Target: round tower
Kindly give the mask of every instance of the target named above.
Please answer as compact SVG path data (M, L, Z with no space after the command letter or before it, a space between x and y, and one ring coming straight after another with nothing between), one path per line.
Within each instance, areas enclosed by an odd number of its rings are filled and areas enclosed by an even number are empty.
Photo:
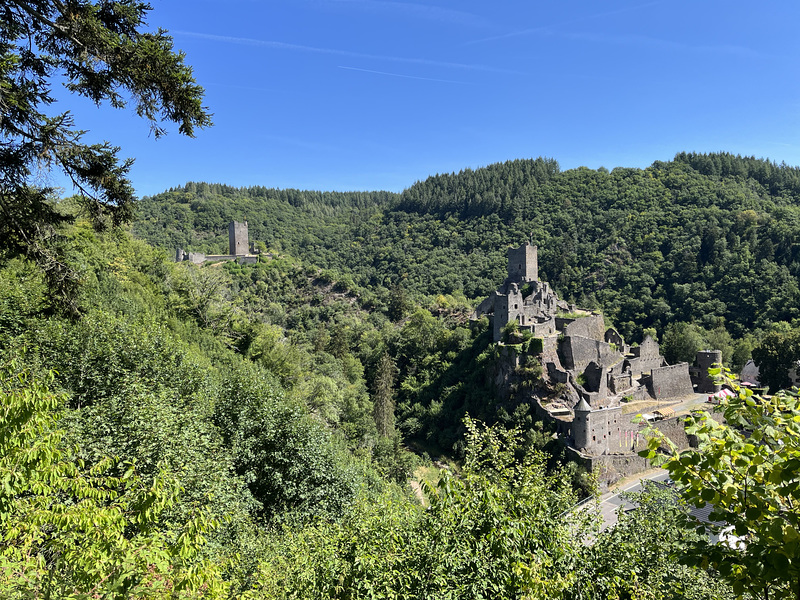
M716 364L718 367L722 362L722 352L719 350L705 350L697 352L696 359L696 363L699 369L699 376L698 380L697 391L701 393L716 393L721 389L721 385L715 383L713 377L709 376L708 370Z
M590 445L591 435L591 429L590 414L593 410L583 397L574 408L574 418L572 424L572 435L574 444L576 449L581 450L587 449Z

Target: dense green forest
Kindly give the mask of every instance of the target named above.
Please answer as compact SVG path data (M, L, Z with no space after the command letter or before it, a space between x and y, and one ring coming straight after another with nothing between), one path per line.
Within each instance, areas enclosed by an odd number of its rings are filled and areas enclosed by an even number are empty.
M499 397L494 385L497 351L485 321L468 321L474 303L505 279L505 246L531 238L540 245L540 271L565 297L583 306L602 307L610 320L635 341L649 327L674 357L706 344L722 346L733 361L796 342L793 324L798 309L794 169L739 157L679 155L675 161L640 170L560 171L553 160L520 161L428 179L399 194L299 192L194 183L141 201L134 227L96 231L72 199L53 204L62 221L47 242L69 284L55 286L39 260L7 249L0 259L0 389L4 398L0 436L0 526L0 585L12 597L71 597L414 598L733 598L740 594L780 594L787 584L715 570L719 563L690 559L689 548L705 548L672 491L650 485L616 527L601 532L595 511L572 508L595 493L593 478L565 459L562 446L528 408ZM246 220L262 253L254 265L174 263L174 247L224 253L229 219ZM767 573L795 555L789 546L759 563Z
M726 361L741 367L757 339L777 323L789 323L800 317L798 168L726 154L678 154L672 162L657 162L645 169L576 169L562 172L552 159L519 160L427 179L396 195L384 193L337 194L258 188L239 189L213 184L194 183L142 200L134 232L156 246L222 252L226 247L225 224L231 220L248 220L252 238L313 265L341 273L371 291L384 306L397 292L416 298L447 294L470 301L489 294L505 277L505 247L529 240L539 245L540 278L548 280L562 297L583 307L602 308L608 320L630 341L640 341L643 329L655 329L660 339L687 335L698 343L724 349ZM669 360L691 359L691 350L670 343L666 349Z
M622 590L656 589L697 598L725 597L727 588L702 571L673 565L668 553L696 536L676 521L681 513L671 493L653 488L622 526L600 534L591 512L566 516L582 493L573 470L548 452L548 440L521 413L490 428L463 417L466 406L433 411L460 441L461 462L437 473L430 458L409 453L394 425L393 404L440 392L444 381L473 383L485 393L467 395L473 414L497 421L491 387L482 373L491 357L484 324L466 328L455 298L439 297L442 306L414 307L410 300L397 320L359 300L358 289L289 257L265 257L255 266L175 264L160 251L120 230L99 234L80 220L59 230L58 253L80 279L66 311L40 268L29 259L4 257L0 271L0 388L3 398L0 444L2 544L0 587L10 597L83 597L86 589L103 597L400 598L481 597L602 598ZM415 495L406 482L415 467L427 468ZM619 543L636 530L638 551ZM659 520L643 536L638 529L656 516ZM598 540L592 547L582 542L588 535ZM639 574L629 582L627 569Z
M494 388L500 347L490 341L487 320L469 321L470 310L505 276L505 247L529 240L539 244L541 272L565 299L597 309L631 341L655 334L669 360L686 359L703 345L723 349L723 361L739 367L752 353L773 390L787 384L788 369L800 358L797 218L800 169L727 154L683 154L645 169L561 170L552 159L521 160L427 179L402 192L332 193L191 183L137 203L128 173L132 165L110 141L91 145L52 91L56 82L100 105L132 108L158 138L172 125L189 138L212 122L200 88L166 31L147 26L148 4L141 2L13 0L4 4L0 40L0 133L0 597L15 599L487 599L800 599L800 394L795 390L762 398L728 380L736 394L721 404L724 424L700 411L685 422L698 447L679 452L652 429L643 455L666 468L677 487L646 483L613 527L602 529L594 476L565 459L564 448L525 404ZM174 263L174 248L225 254L228 221L246 220L261 252L255 265ZM526 351L511 386L538 383L541 365ZM55 172L67 177L81 194L61 199L46 183ZM689 506L710 507L710 523L701 525L687 516Z
M737 366L753 354L773 388L782 386L798 351L797 211L798 169L750 158L685 154L646 169L561 170L553 159L519 161L427 179L400 194L315 192L191 183L137 203L128 173L131 165L110 142L87 144L69 111L60 113L53 84L115 109L130 106L158 138L173 124L187 137L212 123L199 86L166 31L147 26L148 4L139 2L12 0L4 5L0 39L0 133L0 597L16 599L378 599L515 598L533 600L800 598L800 400L796 391L761 398L731 382L738 394L723 403L725 424L699 413L686 422L699 447L679 452L650 430L646 458L665 467L678 488L646 483L614 527L601 529L594 476L568 462L554 433L494 386L499 346L490 342L487 320L468 321L474 303L504 279L504 246L530 239L540 245L542 272L567 299L604 312L631 341L657 334L669 359L682 359L704 344L722 349L725 361ZM225 253L225 224L247 219L261 252L256 264L173 262L173 248ZM515 386L537 381L542 366L528 353L515 372ZM44 184L59 172L81 192L65 199ZM687 516L687 506L711 506L711 523L700 526ZM734 542L714 543L708 533Z

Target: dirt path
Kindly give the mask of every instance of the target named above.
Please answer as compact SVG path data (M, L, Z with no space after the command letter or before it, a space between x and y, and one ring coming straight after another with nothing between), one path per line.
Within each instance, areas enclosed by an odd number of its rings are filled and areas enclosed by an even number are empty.
M422 491L421 484L417 481L412 478L409 482L412 490L422 506L427 506L427 501Z

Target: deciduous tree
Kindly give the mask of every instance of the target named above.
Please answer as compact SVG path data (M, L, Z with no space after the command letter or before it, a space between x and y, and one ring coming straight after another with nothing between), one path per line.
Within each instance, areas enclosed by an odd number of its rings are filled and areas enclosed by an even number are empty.
M678 451L668 439L653 430L648 449L641 453L668 470L687 504L702 507L711 505L710 524L688 517L704 537L685 552L682 559L685 564L715 567L732 585L735 592L765 599L800 598L800 427L800 400L795 393L782 392L769 398L760 397L730 382L739 395L719 406L726 423L720 423L705 412L698 412L688 418L686 432L697 437L699 448ZM665 446L669 452L666 457L658 453L659 446ZM713 542L705 533L722 539L721 543Z
M162 513L174 507L179 489L174 480L163 474L145 486L131 463L126 465L110 457L89 466L77 458L78 450L65 444L64 433L59 427L58 416L66 403L65 398L50 391L52 373L44 380L36 380L15 361L0 365L0 561L0 588L5 598L92 598L203 597L214 598L227 597L229 585L223 581L220 568L202 557L205 533L217 524L205 511L197 514L180 528L171 530L162 521Z
M761 383L769 387L772 392L782 388L789 387L792 383L789 377L789 370L794 367L800 358L800 329L785 331L774 331L767 335L762 341L752 352L753 358L759 368L759 378Z

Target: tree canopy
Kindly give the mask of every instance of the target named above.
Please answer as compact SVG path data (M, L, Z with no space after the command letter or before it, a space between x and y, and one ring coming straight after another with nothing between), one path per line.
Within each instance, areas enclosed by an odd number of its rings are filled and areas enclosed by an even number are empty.
M105 0L8 0L0 9L0 186L0 246L39 257L46 253L41 241L64 216L52 200L53 189L36 185L39 170L60 169L80 192L81 203L97 226L122 223L132 217L133 190L127 175L133 160L118 157L119 148L108 142L100 144L82 143L83 134L69 112L50 111L54 103L53 86L60 78L68 91L119 109L131 102L137 115L148 121L155 136L166 133L165 122L177 123L179 132L192 137L196 129L211 125L210 114L202 104L203 91L193 78L191 68L184 63L184 54L174 51L171 38L162 30L147 32L145 18L151 7L147 3L131 0L112 2Z
M31 464L30 484L13 479L11 491L0 490L0 517L38 537L30 543L16 534L1 542L14 555L0 572L22 590L52 582L63 597L89 597L96 585L121 586L136 598L180 582L187 596L208 581L207 597L217 588L232 597L496 598L593 599L616 597L729 598L731 594L703 569L675 566L669 554L692 540L692 530L671 527L679 508L667 498L641 501L642 511L628 526L601 533L571 507L587 489L529 407L505 408L494 393L495 354L485 320L466 326L464 296L409 297L393 308L388 290L361 288L350 275L317 268L275 250L249 265L177 263L121 228L100 232L80 221L59 227L64 259L81 274L76 297L81 319L54 314L40 267L25 257L0 256L0 366L0 390L9 408L33 397L41 405L30 425L59 432L56 437L18 430L15 413L0 425L0 447L8 439L0 470L14 471L16 460L43 448L53 457ZM150 498L164 508L147 516L142 534L127 517L138 519L137 505ZM111 523L104 535L81 544L94 514ZM542 366L526 359L514 373L535 379ZM32 510L42 506L64 512L65 527L53 527L50 510ZM461 418L466 412L494 424L488 427ZM188 555L177 542L185 531L192 546ZM409 488L411 473L417 481L441 484ZM101 582L103 572L131 575ZM30 580L13 579L20 568L30 575ZM414 445L420 456L412 456L402 444ZM449 463L449 475L434 468ZM73 474L87 485L73 485ZM143 549L132 557L132 543Z
M800 355L800 329L791 329L787 331L778 330L770 332L752 352L754 360L759 368L759 377L762 384L769 387L771 391L787 388L795 384L790 378L790 370L797 372Z
M227 249L227 222L249 220L251 238L310 264L348 274L353 282L388 300L392 320L409 311L408 302L439 294L476 299L490 294L506 275L506 247L528 240L539 245L539 276L553 285L561 298L587 308L598 308L629 343L642 341L645 329L654 329L672 360L692 360L697 346L722 349L724 359L742 367L756 342L777 323L800 319L800 242L798 236L800 188L796 183L797 169L765 160L721 153L708 155L678 154L671 162L658 161L646 169L615 168L611 171L580 168L561 171L552 159L517 160L428 178L395 195L387 192L334 193L190 182L139 202L135 234L173 252L176 246L214 254Z

